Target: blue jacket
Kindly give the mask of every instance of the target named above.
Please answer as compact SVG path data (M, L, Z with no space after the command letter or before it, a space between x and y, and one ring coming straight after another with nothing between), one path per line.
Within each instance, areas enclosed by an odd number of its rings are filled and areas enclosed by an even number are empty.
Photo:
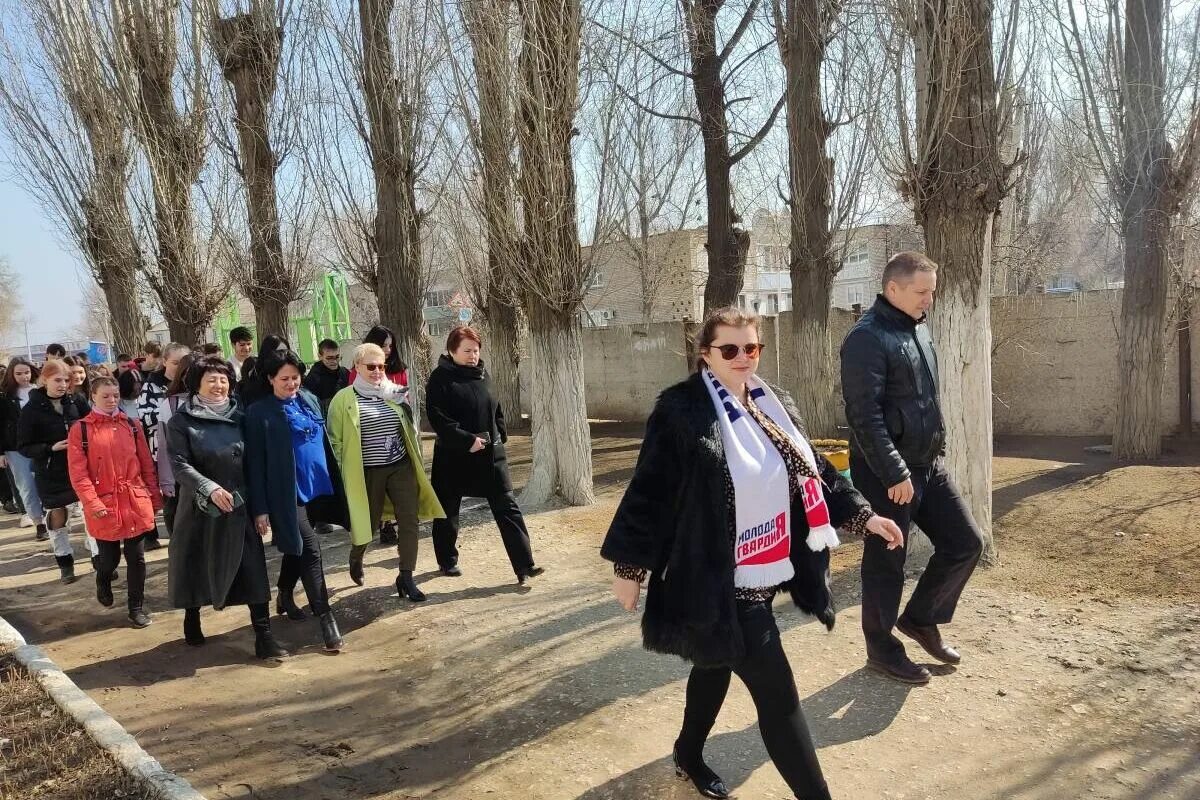
M251 519L264 514L269 516L275 546L284 554L301 555L303 547L298 525L296 467L290 428L285 412L279 402L256 402L246 410L243 424L246 446L245 463L247 494L246 501ZM302 389L299 394L300 400L306 403L322 418L318 401L311 393Z

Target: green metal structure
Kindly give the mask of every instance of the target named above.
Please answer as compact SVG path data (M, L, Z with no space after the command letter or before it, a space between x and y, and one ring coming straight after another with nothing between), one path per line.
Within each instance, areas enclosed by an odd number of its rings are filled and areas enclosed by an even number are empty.
M310 364L317 360L317 345L321 339L329 338L339 342L352 338L348 296L348 285L344 276L338 272L325 272L313 288L313 302L308 315L290 318L288 335L292 346L303 361ZM240 313L238 296L231 295L227 300L224 308L214 323L214 332L226 356L232 358L232 346L229 340L229 334L235 327L242 326L249 328L257 343L259 339L254 320L243 320Z

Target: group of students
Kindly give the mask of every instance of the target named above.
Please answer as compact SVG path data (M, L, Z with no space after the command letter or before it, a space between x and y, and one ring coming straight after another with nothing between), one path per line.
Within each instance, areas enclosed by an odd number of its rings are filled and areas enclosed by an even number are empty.
M458 576L458 510L465 495L489 500L518 583L540 574L506 468L506 423L480 357L482 337L466 325L452 331L427 388L429 422L437 435L431 480L425 472L418 428L409 403L408 373L387 327L375 326L354 350L352 370L341 366L338 343L328 339L319 343L320 362L308 369L282 336L264 336L256 357L248 328L231 331L232 359L227 360L216 346L148 345L140 361L120 357L116 373L78 375L63 354L49 353L41 369L21 357L11 360L0 388L0 435L15 494L41 539L50 539L64 584L76 580L69 522L72 506L80 507L95 573L96 599L108 608L122 555L126 561L128 618L136 628L152 623L145 606L146 549L159 546L156 513L161 511L168 536L168 595L172 607L184 610L184 640L193 647L205 644L200 608L248 605L258 658L279 659L288 655L272 635L265 538L281 553L275 611L293 621L307 617L292 596L301 582L327 652L338 652L344 643L329 602L319 536L344 527L350 535L349 575L358 586L365 584L364 555L378 530L381 543L396 545L400 563L395 585L399 596L418 603L427 599L415 582L420 521L432 520L437 561L444 576Z

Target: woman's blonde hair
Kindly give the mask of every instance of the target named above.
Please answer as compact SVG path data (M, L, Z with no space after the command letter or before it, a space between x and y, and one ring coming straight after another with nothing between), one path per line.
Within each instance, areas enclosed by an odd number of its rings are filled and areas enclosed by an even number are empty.
M373 343L365 342L356 347L353 354L353 363L357 364L361 362L368 356L378 356L378 358L386 363L386 357L382 348L378 345Z

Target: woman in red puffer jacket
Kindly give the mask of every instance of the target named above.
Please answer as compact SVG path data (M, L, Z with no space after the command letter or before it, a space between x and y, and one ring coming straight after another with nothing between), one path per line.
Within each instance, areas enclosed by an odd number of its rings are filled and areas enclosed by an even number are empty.
M148 445L140 425L120 411L120 391L116 379L100 377L91 382L92 411L69 431L67 452L71 483L83 507L86 526L99 548L96 563L97 600L106 607L114 604L111 584L123 550L127 567L128 615L134 627L145 628L151 621L143 606L146 571L142 534L155 528L155 512L162 508L162 499Z

